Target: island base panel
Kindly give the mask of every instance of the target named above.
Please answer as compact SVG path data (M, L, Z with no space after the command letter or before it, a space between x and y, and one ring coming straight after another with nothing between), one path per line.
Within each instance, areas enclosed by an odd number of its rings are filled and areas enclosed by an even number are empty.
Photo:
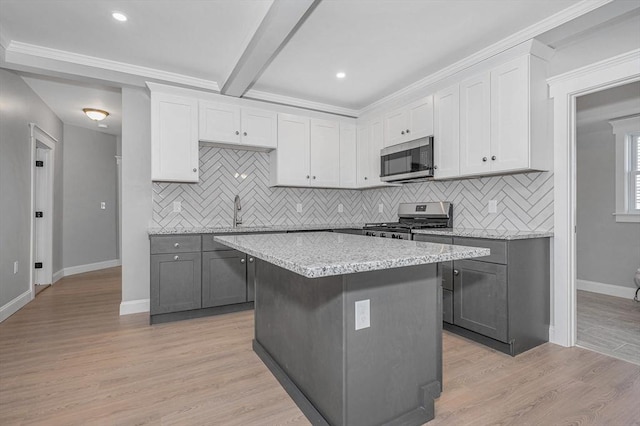
M420 425L434 418L434 399L440 396L442 356L441 336L442 295L436 274L436 265L432 264L310 279L266 262L258 261L256 268L256 340L254 348L313 424L323 424L319 419L331 425ZM355 301L370 299L370 327L355 331ZM315 410L309 414L309 405Z

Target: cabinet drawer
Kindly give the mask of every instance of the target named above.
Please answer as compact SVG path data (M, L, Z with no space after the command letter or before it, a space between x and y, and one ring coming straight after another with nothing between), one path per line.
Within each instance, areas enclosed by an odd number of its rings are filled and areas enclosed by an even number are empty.
M449 244L449 245L453 244L453 238L449 236L434 235L420 234L414 234L412 239L416 241L425 242L443 244Z
M474 260L485 262L497 263L502 264L507 264L507 242L505 241L485 239L460 237L454 237L453 244L467 246L476 247L489 248L492 253L488 256L476 258Z
M166 236L151 236L151 254L177 253L196 252L201 252L201 237L198 235L170 235Z

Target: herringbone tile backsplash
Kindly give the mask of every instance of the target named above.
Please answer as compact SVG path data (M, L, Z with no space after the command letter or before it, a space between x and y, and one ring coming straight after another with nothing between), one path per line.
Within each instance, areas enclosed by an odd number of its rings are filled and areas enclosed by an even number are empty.
M397 187L363 190L343 190L296 188L269 188L269 155L266 153L201 146L200 151L200 184L153 183L153 215L154 227L199 227L232 226L233 200L237 193L241 197L243 225L254 226L274 224L283 225L395 221L398 203L416 201L450 201L454 203L454 227L522 230L550 230L553 226L553 176L551 172L533 173L475 179L408 184ZM489 214L487 208L488 200L497 200L497 213ZM182 212L173 213L173 201L182 201ZM297 213L295 206L302 203L303 213ZM343 204L344 212L338 213L338 204ZM383 203L383 213L378 213L378 205Z

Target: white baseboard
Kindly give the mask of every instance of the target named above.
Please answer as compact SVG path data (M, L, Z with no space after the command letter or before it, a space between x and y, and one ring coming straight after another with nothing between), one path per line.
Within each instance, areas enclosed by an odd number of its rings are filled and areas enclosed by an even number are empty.
M117 259L105 261L82 265L74 266L65 268L61 271L60 271L55 274L63 273L58 279L64 277L78 274L88 272L119 266L121 265L121 260ZM57 281L54 275L54 282Z
M636 287L627 287L584 280L576 279L576 285L577 289L596 293L629 299L633 299L636 291Z
M4 305L0 309L0 322L5 320L20 309L25 306L28 302L32 300L31 293L31 288L25 292Z
M140 300L122 301L120 305L120 315L126 315L139 313L150 312L150 299L138 299Z
M55 283L64 277L64 269L62 269L54 273L52 279L53 283Z

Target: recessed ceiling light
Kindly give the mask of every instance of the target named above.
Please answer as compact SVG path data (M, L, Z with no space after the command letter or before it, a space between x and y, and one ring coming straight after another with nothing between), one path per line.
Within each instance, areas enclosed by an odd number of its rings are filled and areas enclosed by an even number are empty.
M112 15L113 18L121 22L124 22L128 20L127 16L120 12L113 12Z
M96 121L100 121L106 118L109 114L107 111L91 108L83 108L83 112L92 120Z
M338 72L336 75L337 78L340 79L344 79L346 76L347 75L343 72Z

